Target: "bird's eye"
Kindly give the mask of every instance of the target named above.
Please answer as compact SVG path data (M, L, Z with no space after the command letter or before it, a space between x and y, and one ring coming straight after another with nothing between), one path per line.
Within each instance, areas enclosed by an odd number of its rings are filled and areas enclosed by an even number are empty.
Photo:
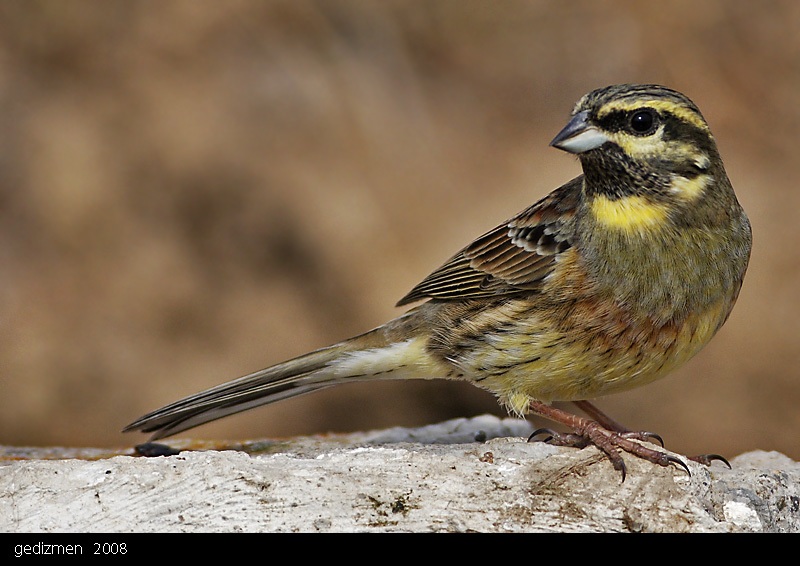
M641 109L631 114L629 122L631 130L635 133L641 135L651 134L655 129L657 124L657 116L653 110L649 109Z

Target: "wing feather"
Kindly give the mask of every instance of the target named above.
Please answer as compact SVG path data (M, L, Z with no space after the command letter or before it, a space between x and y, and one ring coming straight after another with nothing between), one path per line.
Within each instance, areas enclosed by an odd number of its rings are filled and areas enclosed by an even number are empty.
M428 298L444 300L453 300L514 294L537 289L545 277L552 271L557 257L573 245L573 218L581 197L583 180L581 176L564 185L508 221L481 236L454 256L416 286L396 304L400 306Z

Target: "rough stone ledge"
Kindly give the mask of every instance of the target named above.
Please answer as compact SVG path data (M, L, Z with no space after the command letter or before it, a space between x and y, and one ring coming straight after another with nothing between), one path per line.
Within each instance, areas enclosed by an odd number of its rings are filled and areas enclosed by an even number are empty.
M596 449L577 450L524 441L531 430L524 421L483 416L472 419L460 419L417 429L392 429L367 433L238 443L175 442L170 445L186 450L175 456L148 458L125 455L126 451L0 448L0 531L5 532L388 532L472 531L491 532L800 532L800 464L777 452L750 452L731 459L732 471L717 463L709 468L690 462L691 476L676 468L661 468L626 455L628 473L625 482Z

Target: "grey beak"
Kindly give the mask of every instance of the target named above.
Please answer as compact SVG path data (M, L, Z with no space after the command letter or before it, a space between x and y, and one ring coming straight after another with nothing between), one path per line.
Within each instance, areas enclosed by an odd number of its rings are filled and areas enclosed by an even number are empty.
M574 115L567 125L555 136L550 145L557 148L571 153L578 154L600 147L610 139L605 134L589 123L588 118L589 116L588 111L583 111Z

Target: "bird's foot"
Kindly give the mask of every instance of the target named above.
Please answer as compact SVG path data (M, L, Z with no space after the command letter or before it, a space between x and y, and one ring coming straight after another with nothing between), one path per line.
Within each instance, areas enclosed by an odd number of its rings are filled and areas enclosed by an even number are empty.
M545 435L542 441L555 445L582 448L593 444L604 453L614 468L622 474L622 482L626 477L626 467L621 454L621 450L648 461L665 467L675 465L680 467L690 474L688 466L679 458L636 442L636 440L651 441L657 441L660 445L661 441L660 436L646 432L619 432L606 429L597 422L578 417L574 433L563 433L547 429L538 429L529 437L529 441L537 440L536 436Z

